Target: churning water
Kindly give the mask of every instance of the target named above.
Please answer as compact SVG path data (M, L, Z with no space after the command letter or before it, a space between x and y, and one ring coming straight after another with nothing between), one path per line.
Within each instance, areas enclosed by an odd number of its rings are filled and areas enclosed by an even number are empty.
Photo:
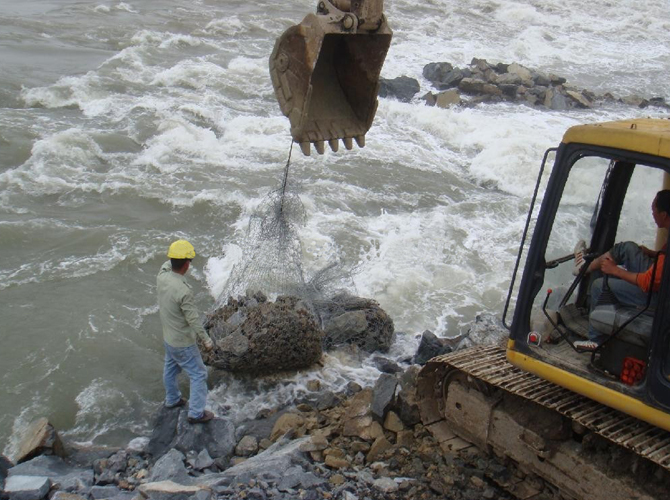
M276 104L267 67L275 37L315 8L315 0L258 1L226 0L142 0L85 2L78 0L1 0L0 17L0 448L11 454L18 433L30 420L45 414L70 439L118 445L147 432L151 417L162 401L162 340L155 295L155 277L170 241L181 236L193 242L198 252L191 275L202 311L212 306L240 253L250 216L268 192L279 187L290 144L289 125ZM410 105L382 98L365 149L307 157L294 153L290 175L299 182L307 220L301 231L303 263L308 274L339 258L357 268L354 293L376 299L394 320L400 335L392 356L413 354L419 333L427 328L444 337L460 334L479 312L500 313L543 150L558 144L564 130L573 124L628 117L663 116L661 111L614 104L594 110L555 112L508 104L483 105L470 109L426 108L418 97ZM514 62L567 77L569 83L601 93L669 97L670 21L666 1L490 0L386 0L385 10L395 36L381 76L389 78L405 75L419 79L423 94L432 88L421 76L423 65L443 60L462 67L476 57L495 62ZM327 387L338 388L353 380L369 385L379 374L369 361L342 354L328 356L322 369L257 381L215 375L211 381L212 409L227 405L233 417L305 394L305 381L316 377Z

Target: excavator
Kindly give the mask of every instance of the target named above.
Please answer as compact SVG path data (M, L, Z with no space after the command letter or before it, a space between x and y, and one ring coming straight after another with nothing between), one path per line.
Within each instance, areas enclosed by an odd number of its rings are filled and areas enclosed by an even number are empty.
M489 477L520 499L658 500L670 498L670 266L662 266L668 235L663 229L656 233L652 274L660 276L660 287L651 287L643 305L625 304L610 289L607 277L598 300L591 303L591 285L598 273L586 273L589 263L612 248L616 242L650 237L653 206L657 191L670 188L670 119L630 119L569 127L558 146L547 150L542 161L502 316L505 342L460 349L430 360L418 373L416 395L422 422L446 453L473 448L485 453L493 465ZM327 142L336 153L339 139L351 150L353 139L362 147L376 110L379 75L393 35L384 16L382 0L319 0L316 12L280 36L270 58L270 73L281 110L290 120L292 139L309 155L311 143L321 155ZM592 330L605 339L588 352L579 346ZM575 242L585 240L581 254L585 264L576 266ZM547 181L544 171L552 158L554 163ZM539 197L543 198L537 214L534 207Z

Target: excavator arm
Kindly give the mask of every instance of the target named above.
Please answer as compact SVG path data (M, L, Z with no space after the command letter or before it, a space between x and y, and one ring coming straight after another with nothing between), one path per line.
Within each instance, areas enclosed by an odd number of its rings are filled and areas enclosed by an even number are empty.
M308 14L300 24L288 28L277 40L269 62L271 78L281 110L289 118L293 140L299 144L303 153L309 156L311 142L319 154L324 154L326 141L333 151L338 151L340 139L347 149L352 149L354 139L360 148L365 145L365 136L371 125L376 111L380 72L392 38L392 33L383 14L383 0L319 0L316 14Z

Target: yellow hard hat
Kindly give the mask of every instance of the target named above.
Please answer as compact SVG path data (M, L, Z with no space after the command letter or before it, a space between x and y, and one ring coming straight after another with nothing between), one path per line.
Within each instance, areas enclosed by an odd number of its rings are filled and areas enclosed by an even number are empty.
M193 246L188 241L184 240L177 240L170 245L167 255L168 258L181 259L193 259L196 254Z

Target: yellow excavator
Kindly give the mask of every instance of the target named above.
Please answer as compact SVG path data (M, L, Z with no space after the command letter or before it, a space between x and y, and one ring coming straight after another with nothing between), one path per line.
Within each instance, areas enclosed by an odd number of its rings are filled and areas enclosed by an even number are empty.
M548 495L541 485L550 485L562 498L587 499L668 499L670 495L670 266L659 265L658 255L664 254L667 232L649 235L660 250L652 265L652 272L662 274L660 289L650 292L643 305L629 305L604 290L596 304L590 304L590 285L595 277L585 274L589 261L608 251L616 242L639 238L652 219L651 203L659 189L670 187L670 119L634 119L570 127L558 147L546 152L535 192L539 190L545 164L550 155L556 155L537 218L530 208L503 316L509 335L506 345L477 346L431 359L419 373L417 396L423 422L446 448L456 435L523 470L522 475L502 484L518 496ZM578 346L592 328L604 339L594 351L584 351ZM587 265L575 266L574 243L582 238L590 241L583 253ZM526 257L519 287L514 284L523 253ZM524 242L532 227L532 238L526 251ZM513 301L514 309L510 326L506 324Z
M446 452L475 445L499 465L490 476L517 497L526 499L657 500L670 498L670 266L663 266L657 256L665 254L666 232L657 234L653 272L662 274L660 289L650 292L644 306L620 303L606 285L596 304L591 304L590 289L595 273L585 274L586 266L575 266L574 243L586 240L580 256L588 263L618 242L649 237L652 216L650 206L658 190L670 187L670 120L636 119L570 127L559 145L544 154L501 322L509 331L506 345L476 346L434 358L423 367L418 376L416 396L423 422ZM289 28L277 41L270 60L270 74L282 112L290 119L292 139L309 155L311 143L323 154L326 141L335 152L341 139L349 150L354 139L362 147L376 110L379 76L392 36L384 16L382 0L324 0L299 25ZM604 338L595 350L586 352L578 346L591 329ZM537 215L533 208L544 179L545 166L553 156L553 165ZM523 274L518 285L516 278L524 258Z

